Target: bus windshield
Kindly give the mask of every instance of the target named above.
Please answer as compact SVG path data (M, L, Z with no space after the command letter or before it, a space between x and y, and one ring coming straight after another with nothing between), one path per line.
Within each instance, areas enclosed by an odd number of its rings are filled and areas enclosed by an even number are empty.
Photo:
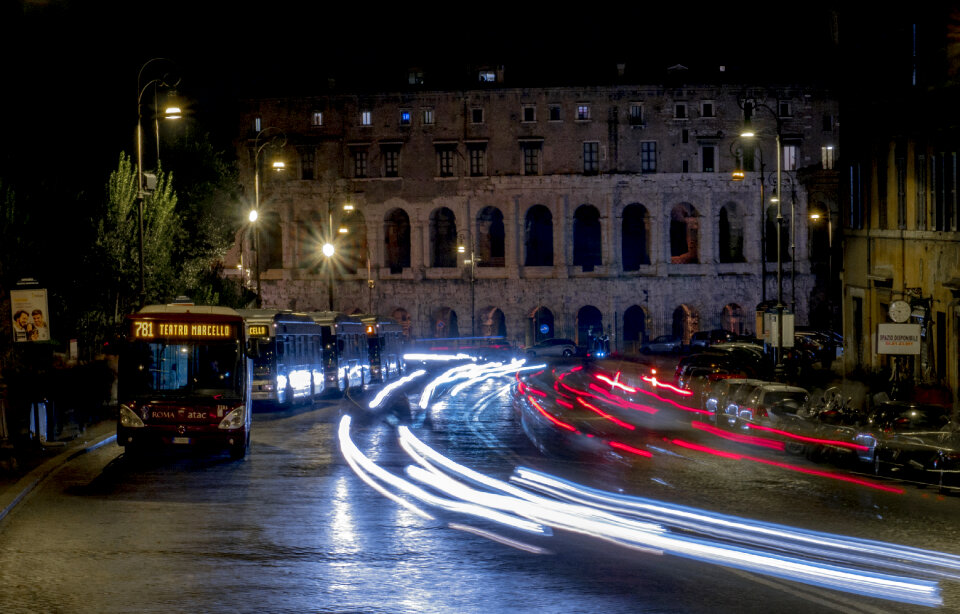
M268 377L273 375L272 368L276 358L275 355L276 345L273 339L265 339L257 341L259 345L259 351L253 359L254 375L261 377Z
M240 397L242 377L239 366L241 356L237 342L233 341L213 343L172 343L139 341L132 343L120 363L120 382L124 383L123 395L189 396L194 395L217 395L225 397Z

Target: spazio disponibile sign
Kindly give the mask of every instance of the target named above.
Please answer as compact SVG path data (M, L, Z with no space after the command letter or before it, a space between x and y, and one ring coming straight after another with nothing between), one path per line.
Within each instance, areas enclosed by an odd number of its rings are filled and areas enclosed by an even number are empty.
M877 330L877 354L919 355L921 350L921 324L914 324L880 323Z

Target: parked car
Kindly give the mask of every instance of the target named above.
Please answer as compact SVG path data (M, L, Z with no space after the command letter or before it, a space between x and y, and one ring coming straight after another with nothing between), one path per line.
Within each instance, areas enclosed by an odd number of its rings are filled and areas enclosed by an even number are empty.
M745 377L756 377L756 371L750 362L730 353L714 352L702 352L682 358L678 363L674 375L674 379L677 386L684 389L691 389L695 379L704 378L715 375L739 375Z
M542 341L534 345L525 348L525 353L529 356L560 356L569 357L577 354L577 346L573 340L565 338L550 338Z
M714 330L698 331L691 336L690 347L691 351L695 351L702 350L719 343L736 340L737 336L735 333L722 329L712 329Z
M645 354L658 353L679 353L683 347L682 339L678 336L674 335L660 335L649 342L642 345L639 351Z
M896 401L889 401L880 404L868 414L865 423L856 434L854 442L867 447L858 452L859 460L870 464L875 474L889 468L894 471L913 472L928 479L933 475L941 478L945 472L955 478L960 472L960 426L951 422L951 408L938 405Z
M733 428L737 425L737 417L740 406L750 395L757 388L770 382L758 379L745 378L743 379L732 379L728 380L726 392L722 397L718 395L716 399L715 420L717 426Z
M739 428L748 429L752 426L763 426L786 430L794 429L800 423L806 423L804 412L809 404L809 392L804 388L777 383L766 383L757 387L738 405L736 423Z

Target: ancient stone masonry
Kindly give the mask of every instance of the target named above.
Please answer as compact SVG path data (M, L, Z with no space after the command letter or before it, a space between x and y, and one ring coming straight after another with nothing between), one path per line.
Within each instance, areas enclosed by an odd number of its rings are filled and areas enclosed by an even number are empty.
M326 309L330 282L337 311L374 311L403 320L414 337L502 335L520 346L550 336L571 337L583 345L589 332L608 332L613 348L630 352L651 336L674 333L687 339L697 329L724 328L743 333L755 333L756 310L763 298L775 300L781 287L785 305L795 309L798 324L805 323L814 282L808 255L808 189L796 170L821 167L821 148L836 145L837 133L823 130L821 115L836 114L836 101L816 89L745 87L741 84L570 88L510 88L501 83L482 83L475 89L448 91L415 90L364 96L341 93L318 97L248 100L238 143L245 184L252 186L255 171L250 147L259 130L272 127L284 132L286 172L272 173L261 159L261 280L265 307ZM785 153L782 177L780 287L777 283L777 205L760 204L776 191L775 134L779 125ZM250 233L241 232L227 268L252 263ZM753 139L740 137L747 91L751 94ZM320 255L320 243L333 239L337 251L331 259ZM730 179L735 167L746 170L741 182ZM764 244L769 261L762 275Z

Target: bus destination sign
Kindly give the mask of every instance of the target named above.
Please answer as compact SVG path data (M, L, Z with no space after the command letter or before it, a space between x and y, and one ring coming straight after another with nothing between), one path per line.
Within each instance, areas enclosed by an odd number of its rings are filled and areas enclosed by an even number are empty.
M234 337L234 328L232 324L214 323L184 322L145 320L133 320L132 325L132 338L137 339L170 338L175 339L229 339Z
M248 337L269 337L268 326L264 325L248 325L247 331Z

